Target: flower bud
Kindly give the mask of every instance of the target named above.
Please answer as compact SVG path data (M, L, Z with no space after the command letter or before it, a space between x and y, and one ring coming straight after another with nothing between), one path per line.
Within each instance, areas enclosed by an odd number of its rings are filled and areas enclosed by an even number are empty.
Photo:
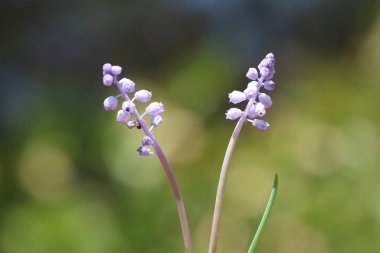
M119 82L121 86L121 90L124 92L129 93L134 92L135 88L135 84L132 80L125 78L124 78L119 81Z
M252 80L254 80L258 79L258 70L257 72L256 68L249 68L248 73L247 71L246 77L247 77Z
M231 102L235 104L245 101L247 98L245 94L245 93L238 91L234 91L231 93L229 93L229 97L230 101Z
M226 119L234 120L240 117L241 117L242 113L242 111L240 109L236 108L232 108L228 110L226 114Z
M105 72L109 72L111 69L112 65L109 63L105 63L103 66L103 71Z
M125 111L129 113L133 113L133 112L135 108L135 104L133 102L129 101L124 101L122 105L122 109Z
M149 146L153 145L153 140L148 136L144 136L141 142L143 146Z
M262 68L268 68L270 64L270 59L264 58L260 63L258 66L259 70Z
M275 59L274 58L274 54L272 53L268 53L265 58Z
M269 126L270 126L268 122L264 121L265 120L254 119L252 123L252 125L262 131L266 130Z
M107 74L106 73L103 77L103 84L106 86L111 86L113 83L113 77L111 75Z
M152 93L146 90L140 90L136 92L134 97L140 102L146 103L147 102L151 99L152 95Z
M120 74L121 74L122 70L123 69L119 66L112 66L110 70L111 73L116 76Z
M130 129L131 129L137 126L137 122L135 121L128 121L126 124L126 126Z
M268 79L267 78L270 74L270 72L268 68L264 67L263 67L258 70L260 70L260 74L264 79Z
M148 156L154 154L148 147L141 146L137 149L137 153L138 152L140 156Z
M260 93L259 95L259 99L260 103L261 103L267 108L271 106L272 105L272 101L270 96L264 93Z
M267 80L269 81L265 81L264 84L264 88L269 91L270 91L274 90L275 84L276 83L271 80Z
M256 103L256 105L254 107L254 111L257 116L262 117L266 114L265 106L262 103L258 102L260 103Z
M258 92L258 88L257 87L253 85L249 85L244 91L245 94L248 99L255 98L256 98Z
M157 102L154 102L149 105L148 106L145 110L145 112L149 115L154 116L158 115L163 112L164 112L164 105L160 102L161 103Z
M104 109L108 111L109 110L115 110L117 107L118 103L118 99L116 97L112 96L109 97L104 100Z
M160 124L162 123L163 119L160 115L155 115L157 116L152 116L151 121L151 125L155 127L156 127Z
M247 87L249 87L253 86L257 88L261 88L257 86L259 86L259 85L257 81L252 81L248 83Z
M123 123L127 123L127 122L131 116L131 114L123 110L119 110L117 114L116 120L119 122Z

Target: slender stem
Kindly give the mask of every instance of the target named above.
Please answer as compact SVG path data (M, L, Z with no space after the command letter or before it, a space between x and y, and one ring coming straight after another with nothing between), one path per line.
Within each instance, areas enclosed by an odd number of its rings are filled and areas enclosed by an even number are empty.
M263 232L264 227L266 224L270 213L274 203L278 189L278 177L276 173L273 186L272 191L269 198L267 205L262 218L260 222L259 226L255 234L251 244L248 250L248 253L253 253L261 236Z
M237 123L231 137L226 151L221 170L217 191L212 224L209 248L208 253L216 253L219 227L221 216L223 196L228 173L228 169L232 154L239 135L244 124L247 118L248 112L251 107L256 99L256 97L250 99L244 112ZM258 89L261 87L263 79L261 77L258 82Z
M186 253L192 253L192 247L190 234L188 222L186 213L182 197L173 172L169 164L167 159L162 150L160 146L154 137L151 131L146 124L136 109L135 108L134 113L137 120L140 124L145 134L151 138L153 142L153 146L166 174L171 187L175 198L178 211L181 228L184 242L185 250ZM130 101L128 95L124 92L122 90L119 83L115 77L113 82L116 84L125 100Z

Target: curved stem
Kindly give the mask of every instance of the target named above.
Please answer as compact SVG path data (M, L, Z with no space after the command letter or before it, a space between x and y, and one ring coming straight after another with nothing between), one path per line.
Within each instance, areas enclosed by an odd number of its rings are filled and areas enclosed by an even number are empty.
M140 115L137 110L134 110L134 114L137 120L140 124L145 134L151 138L153 142L153 146L166 174L176 201L179 217L184 243L186 253L192 253L192 247L190 234L188 222L186 213L182 197L173 172L169 164L167 159L162 150L160 146L154 137L152 133ZM128 95L124 92L122 90L119 83L115 77L113 82L116 84L125 100L130 101Z
M228 169L232 154L239 135L248 115L248 112L251 107L256 99L256 97L250 99L244 112L237 123L231 137L226 151L221 170L217 191L212 224L209 248L208 253L216 253L219 225L221 217L222 206L223 196L225 188L225 185L228 174ZM258 88L262 85L262 77L258 82Z
M278 177L276 173L271 193L266 207L264 213L257 230L255 234L251 244L248 250L248 253L253 253L261 236L263 232L264 227L266 224L270 213L274 203L278 189Z

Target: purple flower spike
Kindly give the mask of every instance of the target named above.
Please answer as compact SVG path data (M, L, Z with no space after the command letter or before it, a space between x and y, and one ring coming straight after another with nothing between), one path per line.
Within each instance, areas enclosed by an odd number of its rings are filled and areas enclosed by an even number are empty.
M248 73L247 71L246 77L247 77L252 80L257 80L258 78L258 70L257 72L256 68L249 68Z
M242 111L240 109L236 108L232 108L228 110L226 114L226 119L234 120L237 119L242 115Z
M104 109L108 111L111 110L115 110L117 107L118 103L118 99L116 97L112 96L109 97L104 100Z
M106 73L103 77L103 84L106 86L111 86L113 83L113 77L111 75L107 74Z
M136 92L134 97L136 97L134 98L140 102L144 103L148 102L151 98L152 97L152 93L146 90L140 90Z
M119 66L112 66L110 70L111 73L116 76L120 74L121 74L122 70L123 69Z
M144 136L141 142L143 146L149 146L153 145L153 140L148 136Z
M164 105L162 103L156 102L154 102L150 104L145 110L146 114L153 116L155 116L161 114L163 111L164 113Z
M270 126L268 122L267 122L263 120L255 119L252 121L252 125L262 131L264 131Z
M236 91L236 90L234 91L230 93L229 92L229 96L230 102L231 102L235 104L242 102L246 100L247 100L246 94L244 92Z
M149 148L144 146L140 146L137 150L137 152L138 152L140 156L148 156L154 154Z

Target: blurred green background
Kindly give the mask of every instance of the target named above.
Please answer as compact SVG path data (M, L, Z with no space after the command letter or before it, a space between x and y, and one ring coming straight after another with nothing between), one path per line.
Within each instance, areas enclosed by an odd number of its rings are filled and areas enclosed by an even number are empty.
M104 112L102 103L105 97L117 94L116 89L102 86L102 63L109 62L123 66L123 75L135 81L140 89L153 90L153 99L165 103L164 124L154 131L172 166L181 188L188 214L195 252L207 252L215 193L224 152L235 123L225 119L224 113L229 107L227 92L244 89L248 81L245 76L248 67L256 66L268 51L276 55L276 89L270 93L274 102L265 118L272 125L268 131L260 132L248 124L244 128L234 153L225 198L219 248L220 253L246 252L267 201L275 173L279 173L280 185L277 200L257 252L289 253L380 252L380 134L379 130L380 86L380 2L371 0L306 1L184 0L128 1L66 0L1 0L0 5L1 34L0 45L0 140L0 253L55 253L184 252L175 203L163 171L156 157L139 158L136 150L143 135L141 131L128 129L115 121L115 112Z

